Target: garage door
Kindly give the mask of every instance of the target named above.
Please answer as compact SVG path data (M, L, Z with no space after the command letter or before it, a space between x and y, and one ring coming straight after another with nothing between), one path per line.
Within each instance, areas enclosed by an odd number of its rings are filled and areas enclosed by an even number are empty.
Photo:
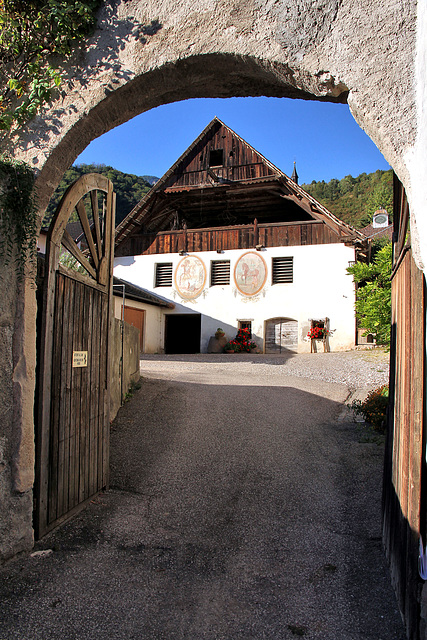
M287 318L275 318L267 321L266 326L266 347L265 349L266 353L296 352L298 348L298 322L295 320Z
M141 353L143 350L144 326L145 314L145 310L138 309L133 307L125 306L124 309L124 320L129 324L137 328L139 332L140 340L140 347Z

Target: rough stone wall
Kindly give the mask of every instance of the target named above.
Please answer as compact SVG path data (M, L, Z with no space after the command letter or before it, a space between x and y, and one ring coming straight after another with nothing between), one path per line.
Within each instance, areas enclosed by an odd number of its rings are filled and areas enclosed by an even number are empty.
M67 67L65 83L54 103L13 138L0 140L0 149L28 162L38 174L39 207L43 210L65 171L91 140L138 114L158 105L191 97L283 96L347 102L357 122L368 133L401 179L408 192L413 217L422 232L416 254L419 265L427 254L426 180L427 164L425 149L427 126L425 65L427 53L425 30L427 24L426 9L411 0L374 0L368 4L359 0L200 0L196 5L190 0L109 0L103 4L95 33ZM3 373L0 395L0 448L3 457L0 466L1 531L0 558L31 546L31 490L34 466L33 415L35 352L35 295L29 284L18 291L9 270L1 269L8 286L2 295L0 353Z
M373 139L405 184L409 180L403 155L413 144L416 131L415 98L413 82L416 45L416 4L408 0L377 0L367 5L359 0L280 0L276 2L251 0L201 0L196 7L193 2L123 0L105 3L99 17L99 26L89 45L77 53L68 70L66 87L52 107L23 131L14 152L40 171L40 191L44 205L65 170L92 139L134 116L157 105L190 97L248 95L270 95L334 100L348 103L357 121Z
M17 284L12 262L6 266L1 264L2 289L2 302L0 306L0 491L0 560L9 558L21 551L28 550L33 545L32 516L32 490L34 478L34 438L33 415L34 380L34 349L30 347L26 352L24 309L24 286ZM27 333L31 340L34 330L34 325ZM29 309L33 304L29 301Z

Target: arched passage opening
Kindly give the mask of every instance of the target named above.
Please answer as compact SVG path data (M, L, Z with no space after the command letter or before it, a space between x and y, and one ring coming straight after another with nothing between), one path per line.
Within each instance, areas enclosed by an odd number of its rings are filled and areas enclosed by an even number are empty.
M383 5L367 13L364 7L356 8L350 3L332 3L317 15L318 7L313 5L302 11L260 7L252 12L246 6L224 7L219 11L205 4L189 22L187 7L165 4L159 17L150 15L150 7L134 2L122 2L103 6L98 28L85 51L80 52L68 69L66 89L43 115L29 124L17 140L7 141L2 148L28 163L38 172L37 183L40 209L44 210L63 173L92 139L134 116L160 104L193 97L218 97L260 95L348 102L357 121L374 141L405 184L409 184L408 160L406 155L415 143L415 97L413 85L413 53L415 49L415 6L397 7L391 0L386 11ZM33 403L35 351L34 291L17 287L12 277L11 292L6 302L8 309L5 326L14 338L1 351L14 383L14 394L4 399L3 414L11 415L6 436L10 444L5 454L13 459L10 467L8 495L17 491L26 497L21 520L26 532L6 544L15 552L28 547L31 539L30 496L32 487L33 451ZM371 39L380 21L383 26L382 38ZM145 24L143 37L134 28ZM11 513L16 506L14 498L9 500Z

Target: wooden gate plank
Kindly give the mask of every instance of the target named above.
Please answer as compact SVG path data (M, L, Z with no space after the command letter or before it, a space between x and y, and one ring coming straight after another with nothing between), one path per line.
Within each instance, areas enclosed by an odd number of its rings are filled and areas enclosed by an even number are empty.
M108 330L111 333L108 309L108 299L103 295L102 305L100 345L100 352L99 356L100 362L100 414L102 409L106 413L107 411L106 402L109 401L109 376L108 361L106 356L107 352L107 344L109 340ZM108 483L108 455L109 457L108 445L109 423L98 421L99 434L98 467L100 474L98 480L103 487Z
M90 332L89 316L90 306L90 298L93 292L88 287L84 287L81 292L83 304L83 312L81 322L86 331L82 331L80 349L87 351L88 361L86 367L79 369L79 374L81 378L80 400L78 408L80 418L79 421L79 440L80 452L78 464L76 464L76 469L78 470L79 482L83 484L83 496L85 500L90 495L85 492L85 479L86 475L85 471L87 462L86 458L87 438L88 426L89 422L88 417L88 393L90 393L90 379L88 374L91 364L90 353L88 347L89 340L91 339Z
M101 374L100 367L100 338L101 334L100 317L102 313L102 301L101 303L102 294L97 293L92 302L92 340L90 348L92 364L91 371L91 387L94 391L93 396L91 400L89 413L90 417L90 434L97 434L98 430L98 424L103 413L102 410L103 405L100 406L100 385L99 383Z
M63 319L63 307L64 297L68 300L68 290L63 278L57 277L55 285L55 294L56 302L54 319L53 342L53 369L58 374L52 378L51 389L53 398L59 398L61 390L61 379L62 373L61 362L62 342L66 340L66 336L63 337L64 326ZM52 489L57 485L58 465L58 441L60 414L60 404L52 402L51 421L51 431L50 435L51 445L51 463L49 469L49 490L47 504L47 512L46 521L49 522L55 520L57 516L57 491Z
M69 510L69 485L70 451L70 432L73 430L71 424L75 418L72 405L72 365L73 337L75 321L76 295L76 283L69 278L64 278L67 284L68 298L64 307L63 319L64 327L64 335L66 335L66 341L62 348L62 364L65 384L62 385L62 395L61 409L63 425L64 448L62 478L63 495L62 502L62 507L58 512L58 517L61 516Z

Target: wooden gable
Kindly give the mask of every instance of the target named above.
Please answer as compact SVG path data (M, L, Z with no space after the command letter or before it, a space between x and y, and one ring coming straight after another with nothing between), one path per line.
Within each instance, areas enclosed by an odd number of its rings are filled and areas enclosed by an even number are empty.
M175 167L173 172L166 181L164 187L166 192L187 187L213 186L217 184L270 177L278 177L279 173L272 165L241 138L215 117L206 132L200 136L196 144Z
M338 219L233 131L215 117L187 150L120 224L116 230L116 255L130 255L188 250L197 251L225 248L252 248L262 237L264 246L282 246L288 244L323 244L337 242L365 242L364 236ZM289 226L286 232L273 229Z

